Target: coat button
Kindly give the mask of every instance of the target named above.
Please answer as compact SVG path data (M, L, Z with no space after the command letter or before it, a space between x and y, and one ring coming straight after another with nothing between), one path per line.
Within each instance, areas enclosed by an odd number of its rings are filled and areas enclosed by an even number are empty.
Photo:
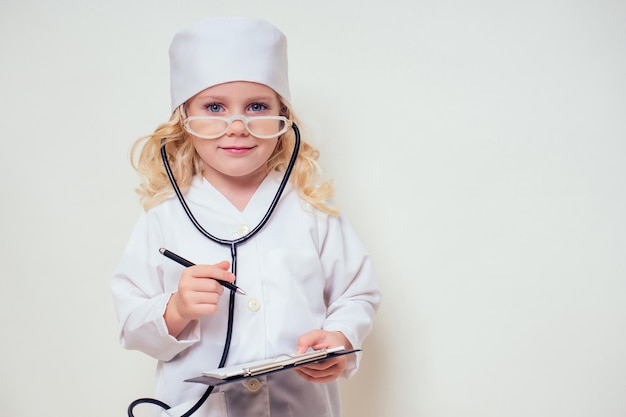
M255 378L250 378L246 383L246 388L251 392L256 392L261 388L261 384L259 380Z
M249 298L247 305L249 310L255 312L259 310L261 306L261 305L260 301L255 298L251 298L250 300Z
M246 235L250 232L250 229L247 225L243 224L242 224L237 227L237 234L241 237L242 237Z

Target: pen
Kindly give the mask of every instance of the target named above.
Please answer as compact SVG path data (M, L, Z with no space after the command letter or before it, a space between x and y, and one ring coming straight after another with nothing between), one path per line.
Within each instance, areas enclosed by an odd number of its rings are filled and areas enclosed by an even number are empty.
M194 266L195 264L164 248L160 248L159 252L168 258L178 263L183 266L188 267ZM246 293L244 290L231 283L230 282L218 279L215 279L218 283L227 288L240 294L245 295Z

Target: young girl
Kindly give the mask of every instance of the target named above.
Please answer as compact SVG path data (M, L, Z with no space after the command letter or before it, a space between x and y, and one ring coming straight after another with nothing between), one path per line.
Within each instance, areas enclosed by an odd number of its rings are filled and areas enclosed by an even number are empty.
M351 376L358 369L359 354L351 354L290 370L218 386L212 392L203 385L183 381L210 369L274 357L282 354L340 346L357 350L370 330L380 298L370 259L352 228L330 203L333 192L331 184L320 180L317 150L303 140L297 150L297 121L290 104L285 36L266 21L238 18L208 18L176 34L170 47L172 118L134 146L134 165L143 179L139 189L145 210L135 227L111 284L121 329L121 345L128 349L138 349L158 360L156 398L164 402L162 415L181 416L196 405L195 415L243 417L263 416L298 417L340 416L337 378ZM172 251L196 264L187 268L162 255L161 247ZM234 281L247 295L235 294L221 284ZM211 394L205 402L197 402L206 392ZM290 159L297 154L290 176Z

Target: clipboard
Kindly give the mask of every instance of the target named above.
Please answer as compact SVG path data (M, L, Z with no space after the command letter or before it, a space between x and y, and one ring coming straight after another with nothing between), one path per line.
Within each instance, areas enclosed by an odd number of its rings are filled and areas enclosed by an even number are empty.
M185 380L185 382L199 383L212 386L217 386L254 377L261 376L294 368L316 362L320 362L332 358L353 353L359 352L361 349L346 350L344 346L340 346L299 354L285 354L277 356L273 359L250 362L211 370L203 372L201 376Z

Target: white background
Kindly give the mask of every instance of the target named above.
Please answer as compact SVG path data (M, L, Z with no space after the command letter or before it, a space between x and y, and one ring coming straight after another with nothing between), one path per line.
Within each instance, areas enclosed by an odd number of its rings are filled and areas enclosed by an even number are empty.
M363 370L342 385L346 417L412 416L433 417L620 417L626 415L626 5L622 0L434 1L196 1L3 1L0 10L0 86L2 214L0 218L0 327L1 333L0 402L1 416L125 416L127 403L152 393L154 361L139 353L122 350L117 341L117 324L108 284L140 208L133 190L138 181L127 160L131 143L169 117L168 45L175 31L207 15L241 15L266 18L288 34L293 104L322 155L321 163L337 185L339 203L372 253L385 297L374 330L364 347Z

